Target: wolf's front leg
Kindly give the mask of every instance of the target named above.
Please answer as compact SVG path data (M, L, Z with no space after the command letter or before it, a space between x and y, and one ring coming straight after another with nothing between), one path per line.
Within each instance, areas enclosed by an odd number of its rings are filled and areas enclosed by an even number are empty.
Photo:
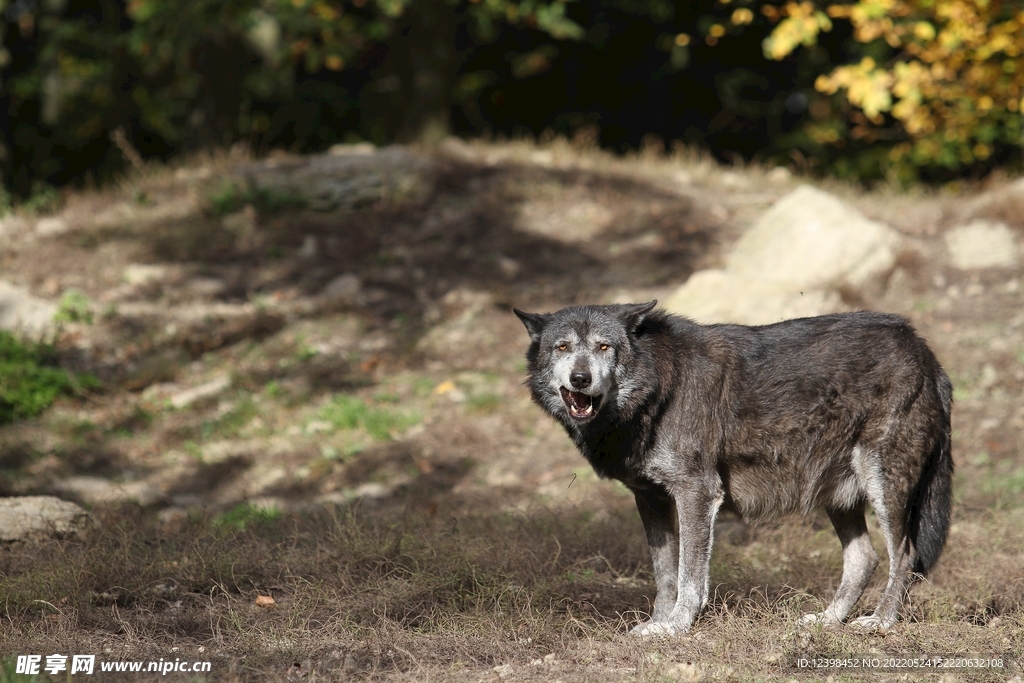
M657 624L666 624L676 603L677 589L678 547L677 518L674 500L661 488L647 488L642 490L635 490L634 494L638 510L645 529L651 555L656 587L656 596L650 620L634 628L634 633L642 635L655 632L658 628Z
M682 482L672 490L678 518L679 539L677 592L676 601L667 620L676 632L687 632L708 600L709 588L709 569L713 538L713 525L723 498L720 481L697 481Z

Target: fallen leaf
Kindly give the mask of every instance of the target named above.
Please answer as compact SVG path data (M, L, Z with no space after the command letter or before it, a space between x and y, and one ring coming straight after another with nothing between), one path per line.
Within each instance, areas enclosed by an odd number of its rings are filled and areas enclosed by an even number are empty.
M432 393L435 395L443 395L452 391L456 389L455 383L451 380L445 380L439 384L434 388Z

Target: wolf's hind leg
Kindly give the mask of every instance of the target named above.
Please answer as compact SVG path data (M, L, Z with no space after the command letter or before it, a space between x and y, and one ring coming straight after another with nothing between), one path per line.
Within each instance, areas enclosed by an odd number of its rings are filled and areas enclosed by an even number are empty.
M903 512L906 506L905 500L898 500L898 496L891 495L887 500L883 493L872 497L871 503L884 536L889 560L889 572L887 585L880 601L873 614L856 619L852 623L859 628L875 630L886 630L897 622L911 586L918 577L913 570L916 559L916 553L908 538L905 518Z
M879 561L878 557L871 544L865 520L865 504L861 502L851 509L845 510L825 509L840 540L843 550L843 568L840 584L830 604L824 612L805 615L799 622L803 624L819 623L830 625L842 622L862 594Z

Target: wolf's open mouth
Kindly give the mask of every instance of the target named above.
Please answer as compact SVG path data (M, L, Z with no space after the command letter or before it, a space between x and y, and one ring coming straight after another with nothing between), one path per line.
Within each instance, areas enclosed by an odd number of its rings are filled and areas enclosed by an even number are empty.
M560 388L561 397L568 409L571 417L580 420L591 418L597 411L601 401L601 396L591 396L578 392L572 391L564 387Z

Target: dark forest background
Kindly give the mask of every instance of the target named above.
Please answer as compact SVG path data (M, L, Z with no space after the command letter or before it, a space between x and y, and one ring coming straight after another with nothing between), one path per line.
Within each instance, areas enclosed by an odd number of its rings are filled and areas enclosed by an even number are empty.
M0 0L0 188L8 201L68 184L101 182L126 164L125 147L136 149L144 159L166 160L184 152L246 143L257 155L276 148L313 153L337 143L435 141L446 136L577 136L617 151L677 142L708 150L721 160L760 160L858 180L938 180L981 175L996 167L1016 163L1020 149L1019 116L997 120L982 155L940 153L913 162L893 163L892 148L910 138L895 118L875 114L873 124L839 92L829 95L815 89L815 80L842 64L895 59L900 53L882 40L856 40L849 22L840 21L780 59L766 58L764 41L787 13L778 3L759 0L582 0L571 2L492 0L194 0L186 3L137 0Z

